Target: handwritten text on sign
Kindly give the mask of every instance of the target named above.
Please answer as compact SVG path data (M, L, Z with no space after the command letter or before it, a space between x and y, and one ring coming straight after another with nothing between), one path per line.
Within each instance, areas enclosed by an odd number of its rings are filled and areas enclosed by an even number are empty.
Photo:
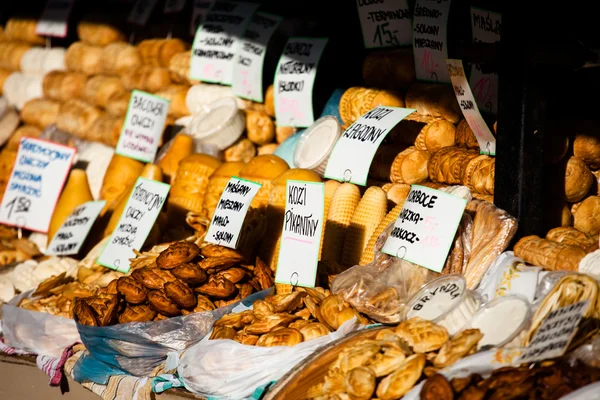
M163 13L168 14L174 13L178 13L182 11L185 5L186 0L166 0L164 6Z
M274 96L277 122L278 126L309 127L314 121L312 95L318 64L328 40L324 38L289 38L278 64L274 80Z
M52 239L45 254L48 255L56 255L61 256L77 254L85 241L93 225L106 203L105 200L87 202L77 207L65 221Z
M66 37L68 30L68 18L74 4L74 0L48 0L43 13L36 27L36 34L46 36L59 37L63 38Z
M34 231L46 233L57 201L70 169L76 150L72 148L33 138L22 138L17 156L0 208L0 223L21 227Z
M149 179L139 177L129 198L125 208L114 231L111 235L97 262L106 267L126 273L131 269L129 259L135 255L134 250L140 250L151 230L161 210L170 189L170 185Z
M411 16L407 0L357 0L357 5L361 23L365 48L377 48L395 46L407 46L411 44L412 36Z
M262 186L263 185L236 177L232 177L229 181L220 199L205 238L207 242L224 246L235 249L238 241L241 229L251 202Z
M446 59L448 69L456 97L463 114L469 126L474 133L479 145L481 154L496 155L496 141L494 136L485 122L481 115L466 78L462 62L461 60Z
M233 80L233 67L243 35L250 20L258 5L252 3L219 1L215 3L206 15L202 24L195 35L191 57L190 78L202 81L231 85Z
M159 141L162 135L166 120L170 102L167 100L151 94L134 90L130 100L127 114L116 149L117 154L145 162L153 162L156 155Z
M205 16L208 12L215 2L215 0L194 0L193 4L192 15L190 22L190 36L194 36L196 33L198 28L201 24Z
M362 116L347 129L337 141L326 166L325 177L332 179L349 182L365 186L372 160L378 148L389 132L403 119L415 111L414 109L378 106Z
M132 9L130 13L128 18L128 22L140 26L145 26L158 0L137 0Z
M247 29L239 50L234 67L232 90L234 94L240 97L262 103L264 99L263 90L263 66L268 44L272 36L283 19L279 16L258 12L253 17Z
M385 243L382 252L425 267L436 272L440 272L444 265L466 205L466 200L462 198L429 188L417 185L412 185L411 189L401 212L394 225L393 229Z
M450 9L450 0L417 0L415 7L413 27L413 47L417 79L424 81L450 83L450 79L445 65L445 61L448 55L447 42L447 29L448 17Z
M277 269L275 280L277 283L290 284L296 286L311 287L315 285L324 215L324 184L320 182L308 182L288 180L286 190L286 204Z
M434 287L432 283L430 289L411 304L407 314L407 318L411 318L417 316L424 319L433 320L440 316L440 305L445 304L452 303L455 299L460 297L464 292L466 288L466 281L462 278L449 281L443 278L445 280Z
M498 75L494 73L490 73L484 74L478 64L474 64L471 72L470 83L479 108L495 114L497 113L498 91ZM475 8L471 6L471 22L473 41L475 43L492 43L500 41L501 21L501 14Z
M589 299L585 301L563 307L549 313L542 322L541 325L534 335L531 341L520 357L519 363L526 363L545 360L562 356L567 349L577 330L579 324L589 305Z

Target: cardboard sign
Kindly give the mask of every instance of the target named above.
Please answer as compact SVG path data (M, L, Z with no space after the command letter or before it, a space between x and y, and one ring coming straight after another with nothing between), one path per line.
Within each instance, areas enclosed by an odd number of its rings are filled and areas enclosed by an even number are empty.
M465 199L423 186L413 185L400 214L394 225L393 229L385 243L382 252L422 266L436 272L441 272L445 263L450 248L454 242L454 238L467 203Z
M192 12L192 17L190 21L190 30L189 32L190 36L195 36L195 35L205 16L215 2L215 0L194 0Z
M316 77L318 64L328 40L327 38L289 38L277 67L274 80L274 97L277 121L277 125L282 126L300 127L301 128L310 126L314 121L312 94L314 82Z
M85 241L93 225L106 203L105 200L87 202L76 208L61 226L54 237L49 244L45 254L52 255L63 256L77 254Z
M251 202L262 186L263 185L236 177L232 177L229 181L221 196L205 238L205 241L216 244L235 249L237 245L241 229Z
M545 360L560 357L565 353L577 330L580 322L582 318L589 306L589 300L585 300L568 306L563 307L549 313L544 319L529 344L524 350L519 360L519 364Z
M320 182L309 182L288 180L286 188L286 206L275 282L295 286L314 287L316 280L317 267L320 249L321 237L324 220L324 184Z
M484 74L478 64L474 64L471 70L470 83L471 87L479 108L492 113L497 114L498 92L498 75L494 73ZM472 37L474 43L494 43L500 41L501 23L501 14L471 7L471 19Z
M146 240L162 208L170 189L170 185L149 179L139 177L129 198L123 213L116 227L97 261L100 265L125 273L130 269L130 259L135 256L134 249L139 251Z
M279 26L282 20L280 16L258 12L252 18L246 32L238 53L234 67L232 90L236 96L261 103L264 101L263 86L263 66L268 44L272 36Z
M258 5L253 3L220 1L214 4L205 17L195 36L191 56L190 77L195 80L199 80L204 82L219 83L226 85L231 85L233 81L233 70L235 58L247 26Z
M413 26L413 47L417 80L433 82L451 83L445 63L448 56L447 41L447 27L450 8L450 0L417 0L415 8Z
M77 149L42 140L31 138L22 138L20 144L15 163L0 206L0 223L23 228L42 233L47 233L53 212L71 167Z
M357 0L357 5L362 29L365 48L377 48L397 46L409 46L412 42L412 35L411 14L409 9L407 0Z
M159 142L162 135L166 120L170 103L169 101L160 97L140 91L134 90L131 96L126 117L122 129L116 149L117 154L138 160L144 162L153 162L155 158Z
M67 36L68 28L68 19L75 0L48 0L48 1L41 17L36 27L36 34L39 35L57 37L63 38Z
M362 116L347 129L338 140L329 158L324 174L326 178L349 182L365 186L371 163L378 148L389 132L405 117L416 111L415 109L392 107L378 106Z
M453 85L456 97L462 112L469 126L474 133L478 142L480 149L480 153L495 156L496 152L496 139L485 122L480 113L478 107L466 78L462 62L461 60L457 60L447 59L447 66Z
M165 14L169 14L178 13L182 11L185 6L186 0L166 0L163 12Z
M128 22L140 26L145 26L158 0L137 0L128 17Z

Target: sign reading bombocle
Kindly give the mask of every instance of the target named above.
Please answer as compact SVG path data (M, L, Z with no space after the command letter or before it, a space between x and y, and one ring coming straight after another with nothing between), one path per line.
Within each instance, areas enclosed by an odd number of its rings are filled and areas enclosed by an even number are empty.
M125 273L130 269L130 259L135 256L134 250L140 250L149 234L162 208L170 189L170 185L150 179L139 177L129 198L117 225L97 261L101 265Z
M167 100L151 94L134 90L131 96L126 117L122 129L116 149L117 154L144 162L153 162L157 152L159 142L162 135L169 108L170 102Z
M61 256L77 254L85 241L93 225L106 203L105 199L98 201L89 201L77 207L67 218L56 233L52 239L45 253L47 255L54 255Z
M262 185L257 183L246 180L236 177L232 177L229 181L222 194L218 203L204 241L211 243L231 248L236 249L242 227L249 207Z
M446 261L447 256L451 246L467 203L465 199L440 191L413 184L398 219L394 222L394 226L383 247L382 252L422 266L436 272L441 272Z
M324 184L320 182L309 182L288 180L286 188L286 206L275 280L276 283L289 284L294 286L311 287L315 285L317 269L323 225L324 213Z
M352 183L365 186L371 163L378 148L389 132L405 117L416 111L415 109L392 107L378 106L362 116L347 129L338 140L329 158L324 175L328 178Z

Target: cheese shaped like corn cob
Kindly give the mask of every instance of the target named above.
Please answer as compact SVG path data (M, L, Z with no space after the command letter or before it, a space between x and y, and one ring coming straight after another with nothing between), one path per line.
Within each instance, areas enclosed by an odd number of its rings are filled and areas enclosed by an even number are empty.
M363 251L359 264L364 265L371 263L374 259L375 255L374 247L378 238L383 232L389 224L393 223L399 216L404 204L404 200L402 202L393 207L386 215L377 227L371 236L366 246Z
M323 227L321 235L319 255L319 260L321 260L323 246L325 234L326 227L326 223L331 202L334 194L337 189L341 184L340 182L333 180L329 180L324 183L324 210Z
M350 183L343 183L334 192L328 212L322 249L321 260L326 261L340 262L345 236L355 210L360 200L360 191L358 187Z

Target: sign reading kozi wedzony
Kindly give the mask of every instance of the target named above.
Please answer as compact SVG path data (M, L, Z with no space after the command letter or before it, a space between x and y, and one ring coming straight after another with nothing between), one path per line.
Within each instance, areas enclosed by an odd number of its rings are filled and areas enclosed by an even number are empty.
M246 180L236 177L232 177L225 188L218 203L210 225L206 235L205 241L235 249L237 245L241 229L243 224L249 207L253 199L258 192L262 185L257 183Z
M58 199L71 167L77 149L33 138L22 138L12 172L7 185L0 207L0 223L23 228L39 232L46 233Z
M103 251L97 261L100 265L126 273L130 270L130 259L135 256L134 250L140 250L149 234L162 208L170 189L170 185L150 179L139 177L136 182L124 210L114 231L111 235Z
M422 266L437 272L441 272L452 244L467 202L465 199L440 191L413 184L400 214L394 225L393 229L385 243L382 252Z
M309 182L288 180L286 188L286 206L282 231L280 248L275 282L306 287L314 287L315 283L323 227L324 211L324 184L320 182Z
M407 116L414 112L414 109L378 106L362 116L347 129L337 141L326 166L325 174L326 178L349 182L365 186L372 160L378 148L391 129Z
M77 207L65 221L56 233L47 248L46 255L56 255L61 256L77 254L85 241L93 225L106 203L105 200L87 202Z
M134 90L132 93L126 117L116 149L117 154L145 162L153 162L157 151L158 145L164 129L170 103L169 101L160 97L140 91Z

